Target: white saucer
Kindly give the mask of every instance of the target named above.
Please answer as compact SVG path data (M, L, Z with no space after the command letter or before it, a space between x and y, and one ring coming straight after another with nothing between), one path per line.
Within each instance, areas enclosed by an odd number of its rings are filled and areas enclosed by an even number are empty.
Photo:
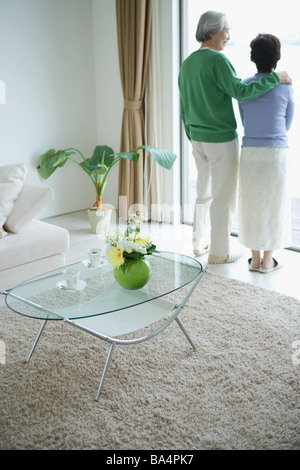
M93 267L95 266L90 266L90 261L91 260L87 259L81 262L86 268L93 269L99 269L104 263L102 260L99 265L100 266Z
M83 290L86 286L86 282L82 280L79 280L79 285L77 289L69 289L67 286L67 281L65 280L63 280L56 283L56 287L60 289L61 290L65 290L71 292L79 292Z

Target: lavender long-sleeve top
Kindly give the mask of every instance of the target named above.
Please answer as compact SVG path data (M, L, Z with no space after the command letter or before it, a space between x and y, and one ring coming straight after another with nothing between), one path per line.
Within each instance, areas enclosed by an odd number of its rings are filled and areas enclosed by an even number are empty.
M242 147L288 147L288 143L287 132L291 126L294 113L294 91L292 85L280 84L262 96L254 100L245 102L240 102L239 107L242 123L244 127L244 135L242 141ZM257 74L244 80L246 84L255 80L259 80L262 76L268 74L257 73Z

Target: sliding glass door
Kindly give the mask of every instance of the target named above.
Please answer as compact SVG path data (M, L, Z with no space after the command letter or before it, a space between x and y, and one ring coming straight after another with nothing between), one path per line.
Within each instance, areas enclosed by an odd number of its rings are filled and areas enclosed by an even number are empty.
M182 60L199 47L199 43L195 39L195 33L199 17L208 9L213 10L224 11L230 23L230 33L231 39L224 52L228 56L238 75L243 78L253 75L256 71L255 65L250 61L250 41L259 33L268 33L276 35L281 40L281 58L277 66L277 70L287 70L292 77L295 92L296 106L294 121L288 135L289 140L291 164L292 218L292 247L300 251L300 152L298 148L300 121L300 30L297 4L296 0L287 0L283 3L270 1L253 0L247 4L233 0L224 1L220 0L212 0L209 4L209 8L205 8L205 4L196 0L181 0L181 26ZM182 194L183 222L188 224L192 223L194 204L196 196L196 180L197 174L191 151L191 146L183 131L182 136ZM237 104L233 99L238 128L238 133L241 141L243 130L240 120ZM234 233L238 233L238 218L236 213L233 228Z

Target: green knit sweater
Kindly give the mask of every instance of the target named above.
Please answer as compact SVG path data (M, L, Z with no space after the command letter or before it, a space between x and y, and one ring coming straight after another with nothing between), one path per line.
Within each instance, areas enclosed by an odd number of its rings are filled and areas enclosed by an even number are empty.
M257 81L246 84L238 78L234 69L227 57L222 53L209 49L194 51L183 63L180 70L178 82L180 91L181 115L187 136L191 140L203 142L213 142L217 143L230 141L237 137L237 127L232 104L232 97L241 102L256 99L280 83L279 77L273 72Z

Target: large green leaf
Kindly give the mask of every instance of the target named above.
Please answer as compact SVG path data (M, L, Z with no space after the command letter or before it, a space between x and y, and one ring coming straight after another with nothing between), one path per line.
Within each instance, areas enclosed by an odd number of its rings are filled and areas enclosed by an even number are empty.
M107 168L111 166L115 158L114 152L112 148L111 148L106 145L101 145L103 146L96 146L94 150L93 154L90 160L90 164L96 166L100 164L106 166Z
M145 149L149 151L158 164L167 169L171 169L177 157L178 156L169 151L168 150L150 146L141 146L136 150L141 149Z
M37 168L37 170L44 179L48 179L55 170L56 168L49 169L47 168L41 167L40 164Z
M89 158L80 163L80 166L87 172L91 174L92 173L103 174L107 171L107 167L106 166L99 163L93 164L93 163L91 158Z
M39 157L39 166L36 168L43 178L47 179L58 167L63 167L66 162L69 156L75 152L65 152L64 150L60 150L56 152L54 149L51 149Z

